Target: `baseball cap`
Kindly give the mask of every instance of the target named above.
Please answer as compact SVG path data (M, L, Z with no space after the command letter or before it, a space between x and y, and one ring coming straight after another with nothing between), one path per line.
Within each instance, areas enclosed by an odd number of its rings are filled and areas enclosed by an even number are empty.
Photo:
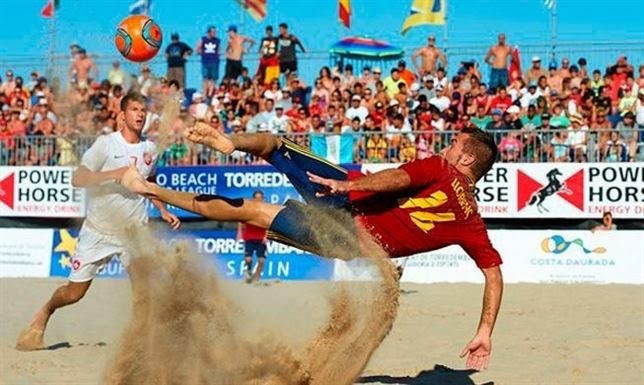
M48 104L47 100L45 99L47 98L40 98L38 102L38 106L39 105L47 106Z
M623 118L634 118L635 116L632 111L627 111L627 112L623 114Z
M541 115L541 119L544 120L544 119L549 120L551 118L550 114L546 113L545 113Z
M192 96L192 101L194 101L199 98L203 98L203 94L200 92L194 92Z
M389 103L389 107L398 106L399 104L398 100L396 99L392 99Z
M535 56L532 57L532 62L540 62L541 60L541 58L540 57L535 55Z
M383 107L383 103L379 101L375 103L375 107L377 108L381 108Z
M520 108L518 106L514 105L511 105L507 110L508 113L512 114L516 114L520 112Z
M171 35L171 39L179 39L179 34L175 32L176 33L172 33Z
M360 95L355 94L355 95L352 96L351 100L354 101L361 101L362 99Z
M496 108L494 109L493 109L491 114L493 115L497 115L501 116L503 114L501 110L497 108Z
M228 32L232 31L236 33L238 30L236 25L229 25L227 30Z
M433 81L433 76L431 75L425 75L423 78L423 82L432 81Z
M550 70L554 70L552 69L556 70L557 68L557 64L555 62L551 62L549 65L548 69Z
M443 91L444 87L440 84L438 84L435 88L436 91Z
M586 123L585 122L583 118L580 114L576 113L570 116L570 121L574 123L582 124Z
M374 67L372 71L374 73L381 73L381 71L380 67Z
M410 90L413 92L421 90L420 89L420 84L419 84L415 82L410 86Z

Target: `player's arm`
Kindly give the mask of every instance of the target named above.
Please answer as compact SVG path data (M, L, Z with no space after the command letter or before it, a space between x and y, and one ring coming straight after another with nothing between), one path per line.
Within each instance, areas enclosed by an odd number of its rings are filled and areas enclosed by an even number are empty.
M151 203L158 209L161 215L162 220L168 223L173 230L177 230L181 226L181 222L178 217L167 210L165 203L160 200L154 198L150 198ZM156 183L156 176L148 176L147 181L152 183Z
M312 173L308 173L311 182L324 186L328 190L317 194L321 196L324 195L343 194L352 191L370 192L374 193L391 192L403 190L409 187L411 183L411 179L408 173L401 169L388 169L353 180L338 180L323 178Z
M463 357L467 356L467 360L466 365L468 369L482 370L487 368L490 359L491 349L491 337L501 303L503 287L503 280L500 267L498 265L493 267L481 269L485 277L485 285L482 310L477 332L475 336L465 347L459 356Z
M72 184L74 187L83 188L97 186L105 183L114 182L118 182L129 167L123 167L108 171L92 171L84 165L80 165L73 174L72 179Z

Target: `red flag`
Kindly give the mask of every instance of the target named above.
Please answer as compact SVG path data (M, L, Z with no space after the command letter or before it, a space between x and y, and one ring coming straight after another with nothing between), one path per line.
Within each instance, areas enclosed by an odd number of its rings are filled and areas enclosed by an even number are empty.
M339 19L345 27L350 28L351 9L350 0L339 0Z
M518 47L514 47L511 53L511 61L509 69L509 77L511 82L517 79L522 77L522 74L520 60L520 53Z
M53 0L47 0L46 4L41 11L41 16L48 18L50 18L54 16L54 4Z

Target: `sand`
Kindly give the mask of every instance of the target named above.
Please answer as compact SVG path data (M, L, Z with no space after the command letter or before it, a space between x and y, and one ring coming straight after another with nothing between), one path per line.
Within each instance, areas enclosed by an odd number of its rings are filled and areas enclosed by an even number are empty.
M477 384L616 384L644 384L644 286L614 285L536 285L520 284L506 285L506 295L493 341L493 353L490 368L482 373L463 372L464 362L457 355L473 335L479 313L481 286L469 284L403 284L398 315L392 330L370 362L359 381L368 384L460 385ZM36 309L64 279L0 279L0 384L99 384L108 360L116 352L124 328L130 316L130 286L127 280L97 280L80 303L60 310L52 319L45 340L52 350L33 352L19 352L13 349L17 335ZM225 281L221 289L233 294L247 315L241 329L248 333L256 333L264 327L304 344L324 325L329 313L328 295L336 284L327 282L272 282L267 286L250 286L237 282Z

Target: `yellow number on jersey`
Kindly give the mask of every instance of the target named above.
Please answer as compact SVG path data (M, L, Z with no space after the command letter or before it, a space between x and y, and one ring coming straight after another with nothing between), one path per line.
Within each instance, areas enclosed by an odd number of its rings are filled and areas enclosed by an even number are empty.
M409 214L413 223L423 231L426 233L435 227L435 222L446 222L455 220L455 214L450 212L434 213L423 211L413 211ZM405 209L411 208L424 209L439 207L445 204L448 199L447 194L440 190L433 193L428 197L424 198L409 198L403 201L403 203L398 207Z

